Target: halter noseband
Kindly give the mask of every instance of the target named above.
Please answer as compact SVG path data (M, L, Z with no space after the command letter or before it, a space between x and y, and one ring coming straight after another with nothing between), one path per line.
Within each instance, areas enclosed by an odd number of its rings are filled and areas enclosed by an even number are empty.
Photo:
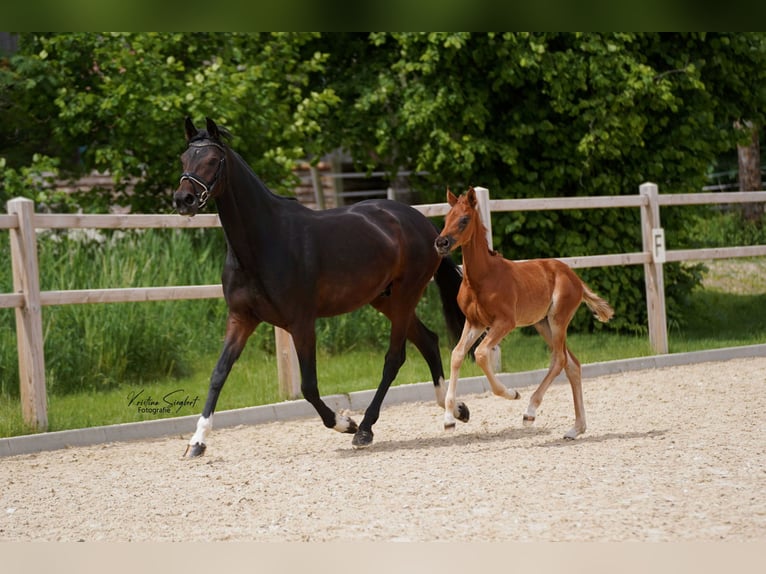
M193 185L193 189L198 202L198 208L203 208L206 204L209 197L220 176L225 158L225 151L224 147L215 142L209 141L202 141L189 143L189 147L216 147L224 153L221 159L211 182L206 182L194 173L186 172L182 173L179 182L179 186L184 180L188 180L197 185L202 189L201 193L197 194L197 188Z

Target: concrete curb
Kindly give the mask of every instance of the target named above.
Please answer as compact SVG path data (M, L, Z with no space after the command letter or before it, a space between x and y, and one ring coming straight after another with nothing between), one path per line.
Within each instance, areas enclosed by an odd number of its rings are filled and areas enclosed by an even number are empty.
M0 439L0 457L11 456L81 446L157 438L175 435L188 437L194 431L199 414L181 417L20 436ZM766 357L766 344L672 354L659 355L583 365L583 379L618 373L706 362L724 361L739 358ZM215 417L215 428L251 425L316 416L313 407L303 399L273 404L216 412ZM392 404L434 400L433 384L429 382L391 387L383 404ZM347 394L322 397L333 410L363 411L372 399L376 390L365 390ZM523 387L539 383L547 369L533 371L499 374L498 378L509 388ZM490 392L489 384L484 376L460 378L459 393L463 395ZM562 373L555 382L567 381Z

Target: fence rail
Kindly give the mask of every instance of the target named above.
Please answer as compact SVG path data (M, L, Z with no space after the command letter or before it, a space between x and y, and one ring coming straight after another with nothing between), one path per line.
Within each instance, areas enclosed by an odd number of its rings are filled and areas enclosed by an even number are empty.
M42 307L52 305L110 303L211 298L223 297L221 284L133 288L40 291L36 237L37 229L101 228L106 229L188 228L211 228L221 226L217 215L198 215L194 218L177 215L152 215L36 214L32 200L17 198L8 202L8 215L0 214L0 230L9 230L11 237L11 259L13 271L13 293L0 294L0 308L16 308L16 318L22 412L25 422L39 430L46 430L48 425L43 346ZM490 200L488 190L477 187L480 209L492 245L491 212L614 208L640 208L641 214L642 252L559 258L574 268L635 265L644 265L649 339L655 353L668 353L664 294L663 263L694 260L762 256L766 255L766 245L700 249L667 250L660 215L660 206L766 202L766 191L683 194L659 194L656 184L644 183L638 195L558 198L502 199ZM297 360L291 338L282 329L276 329L277 357L281 393L286 396L297 397L300 387ZM428 217L444 216L449 210L448 203L413 205Z

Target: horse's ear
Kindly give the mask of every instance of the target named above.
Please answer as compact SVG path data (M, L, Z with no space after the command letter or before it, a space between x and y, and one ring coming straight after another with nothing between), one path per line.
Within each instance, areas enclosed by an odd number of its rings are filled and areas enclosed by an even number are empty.
M468 188L467 195L467 200L471 208L475 208L477 204L477 200L475 191L473 187L472 186Z
M449 188L447 188L447 201L450 206L454 206L457 202L458 198L453 194Z
M220 136L218 128L214 121L210 118L206 116L206 126L208 134L211 138L216 140L220 140Z
M193 123L190 116L186 116L185 121L185 129L186 137L187 141L191 140L198 132Z

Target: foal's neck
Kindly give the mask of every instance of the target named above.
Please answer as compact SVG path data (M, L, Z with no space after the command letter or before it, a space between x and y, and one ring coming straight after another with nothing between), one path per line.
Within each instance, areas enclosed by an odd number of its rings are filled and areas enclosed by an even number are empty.
M494 256L489 247L488 241L486 237L486 229L479 218L479 223L475 225L469 240L463 244L463 264L464 274L470 278L480 279L483 274L487 272L491 261ZM475 217L479 217L478 211Z

